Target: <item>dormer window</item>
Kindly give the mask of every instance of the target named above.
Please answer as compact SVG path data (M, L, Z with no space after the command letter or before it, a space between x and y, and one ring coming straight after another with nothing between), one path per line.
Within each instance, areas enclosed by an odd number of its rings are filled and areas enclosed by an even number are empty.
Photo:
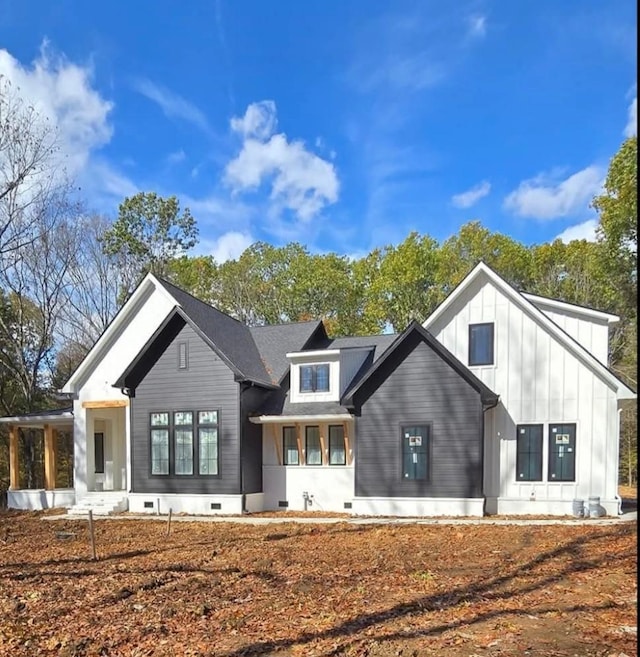
M328 392L330 388L330 366L327 362L323 364L303 365L300 366L300 393L324 392Z

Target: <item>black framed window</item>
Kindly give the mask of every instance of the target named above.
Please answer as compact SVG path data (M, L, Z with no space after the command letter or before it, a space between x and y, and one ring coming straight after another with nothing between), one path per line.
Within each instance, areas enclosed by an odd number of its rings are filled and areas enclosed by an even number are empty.
M170 432L168 412L159 412L155 413L151 413L150 420L151 428L150 432L151 438L151 475L168 475L170 459L169 454L169 438Z
M516 479L518 481L542 481L543 453L543 425L537 424L535 425L517 425L517 436Z
M194 453L193 411L179 411L173 413L174 425L174 463L176 475L192 475L194 471Z
M199 455L199 475L217 475L219 470L218 426L219 416L218 411L200 411L198 414L198 433Z
M196 474L204 476L214 476L219 474L219 410L201 411L182 410L173 412L165 411L150 413L150 455L151 475L192 476Z
M428 461L430 430L429 425L406 425L401 427L402 435L403 467L403 478L409 480L428 480L429 465Z
M322 465L323 461L320 437L320 431L318 426L307 426L305 429L305 463L308 465Z
M300 377L300 392L328 392L330 389L330 365L326 363L325 364L303 365L299 365Z
M344 427L341 425L329 425L329 465L346 465L346 450L344 436Z
M299 465L300 461L296 431L296 427L283 427L283 445L284 465Z
M98 433L94 433L94 444L95 466L95 474L103 474L105 470L105 463L104 440L104 433L100 432Z
M468 361L470 366L490 365L494 364L494 323L482 323L480 324L473 324L469 325L469 356Z
M573 423L569 424L549 424L549 448L548 481L575 481L576 443L576 425Z

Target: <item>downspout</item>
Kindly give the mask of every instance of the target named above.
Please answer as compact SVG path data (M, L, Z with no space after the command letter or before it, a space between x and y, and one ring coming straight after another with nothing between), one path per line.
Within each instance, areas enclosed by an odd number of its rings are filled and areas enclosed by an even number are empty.
M482 483L482 491L484 500L483 503L483 516L487 516L487 507L486 498L487 500L485 481L485 454L486 444L485 421L485 415L488 410L493 410L499 403L500 398L498 394L495 401L487 405L483 404L482 407L482 456L481 461ZM494 426L492 422L492 427ZM493 434L491 438L493 438Z
M614 496L618 505L617 515L622 515L622 500L618 492L619 476L620 443L621 435L621 418L622 408L617 408L617 427L616 432L617 444L615 466L615 486L616 492Z

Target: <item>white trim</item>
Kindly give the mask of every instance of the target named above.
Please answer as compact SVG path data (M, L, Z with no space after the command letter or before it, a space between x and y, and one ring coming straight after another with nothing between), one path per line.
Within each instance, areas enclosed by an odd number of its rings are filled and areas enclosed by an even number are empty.
M340 356L340 349L328 349L326 350L313 350L298 352L290 352L286 354L287 358L292 360L304 358L309 358L313 359L317 358L321 358L329 356Z
M418 497L414 498L400 497L354 497L352 504L352 515L408 517L461 516L466 517L470 516L479 517L484 516L484 498L438 498Z
M588 351L566 333L552 320L523 295L517 291L484 263L480 262L423 323L424 328L428 329L455 301L471 283L475 281L480 274L484 273L492 283L541 326L547 330L562 345L614 389L618 399L636 399L637 395L612 373Z
M180 306L176 300L156 278L153 274L148 273L103 333L94 344L83 360L62 388L61 392L75 394L78 382L91 367L96 359L101 357L104 350L109 343L113 334L123 325L127 324L140 303L150 296L154 291L158 291L175 305Z
M339 422L353 420L352 414L318 414L316 415L262 415L249 418L252 423L257 424L287 424L301 422L328 422L335 421Z
M15 424L24 427L41 428L43 424L60 425L73 425L74 416L72 412L61 415L17 416L0 418L0 423L5 424Z
M566 302L524 292L520 294L529 301L537 305L538 304L563 311L582 315L596 319L605 320L610 324L616 323L620 321L620 317L616 315Z

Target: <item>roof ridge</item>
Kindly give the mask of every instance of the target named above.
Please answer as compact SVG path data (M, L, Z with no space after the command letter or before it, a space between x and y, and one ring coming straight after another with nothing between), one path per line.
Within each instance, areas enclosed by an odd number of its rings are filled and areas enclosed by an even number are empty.
M175 289L201 304L227 317L242 326L248 327L248 325L229 314L195 296L186 290L163 278L156 276L159 282Z

